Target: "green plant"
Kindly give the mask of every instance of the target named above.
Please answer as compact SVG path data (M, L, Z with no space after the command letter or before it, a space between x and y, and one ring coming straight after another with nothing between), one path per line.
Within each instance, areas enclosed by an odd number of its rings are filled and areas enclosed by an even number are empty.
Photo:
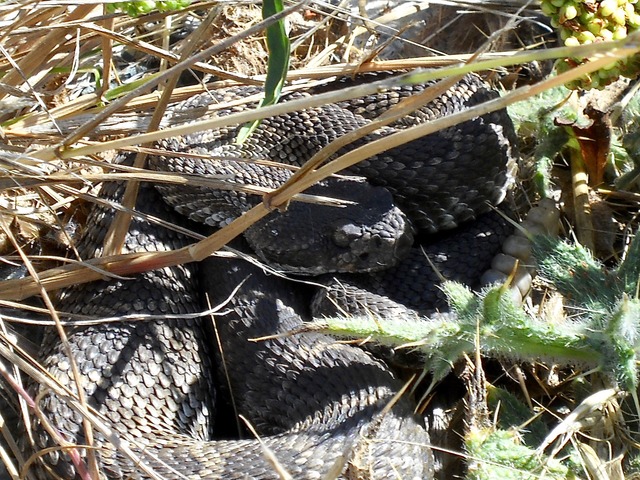
M146 14L155 11L163 12L168 11L178 11L187 7L191 4L191 0L167 0L163 1L143 0L138 1L107 3L107 10L111 12L121 11L130 16L134 17Z
M558 29L560 35L566 46L575 46L598 42L623 39L640 28L640 5L637 0L542 0L541 7L543 13L550 17L552 26ZM601 88L616 80L620 76L631 78L637 77L640 72L640 56L634 55L622 60L613 62L608 66L572 82L567 86L571 88ZM556 67L559 72L564 72L589 59L580 58L569 58L556 61Z

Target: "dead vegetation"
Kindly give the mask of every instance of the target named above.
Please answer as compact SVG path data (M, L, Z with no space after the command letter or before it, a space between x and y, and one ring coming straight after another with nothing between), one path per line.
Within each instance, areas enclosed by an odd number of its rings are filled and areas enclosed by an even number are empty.
M186 249L162 253L119 255L118 240L126 230L127 214L120 216L107 258L77 259L72 245L94 198L95 184L110 178L171 182L192 182L196 179L177 175L162 175L144 170L144 155L156 140L191 131L247 121L290 109L333 102L367 93L360 87L255 111L249 109L229 117L184 124L197 119L163 115L168 106L197 93L237 83L262 84L267 60L260 9L256 6L197 1L184 11L133 18L107 12L103 5L80 2L64 4L3 2L0 6L0 122L2 137L0 156L1 260L11 274L0 285L0 299L5 308L25 308L30 315L45 314L61 328L50 298L56 288L100 278L105 274L126 275L161 266L197 261L213 253L271 210L263 203L222 230ZM551 55L526 52L529 48L543 45L549 37L532 11L486 6L439 6L422 11L409 1L385 10L386 1L357 14L325 4L288 3L293 54L289 88L299 88L316 80L357 71L438 67L436 77L455 82L455 75L476 69L510 89L529 81L536 86L511 91L488 108L497 109L564 82L547 76ZM524 427L534 417L554 418L581 406L554 433L563 445L573 442L580 454L579 464L584 478L623 478L622 466L636 445L630 430L637 430L637 424L624 418L618 394L579 371L533 363L514 366L490 361L488 368L493 383L515 393L530 417L508 427ZM0 423L4 440L0 453L8 478L29 478L31 461L18 445L24 435L16 428L16 418L30 416L31 401L22 388L25 373L64 395L66 390L40 370L33 356L38 347L25 339L14 343L9 313L0 326L0 353L5 380ZM492 414L475 423L488 394L472 360L458 371L466 387L476 390L477 397L442 403L443 431L476 432L499 417L505 398L491 404ZM322 164L339 145L331 145L282 188L269 194L270 207L280 206L315 182L387 146L373 144ZM462 471L464 453L457 435L443 442L456 453L442 455L446 478ZM107 162L122 149L140 153L135 167L113 169ZM403 142L465 118L462 114L388 141ZM487 46L487 39L492 40L471 66L456 67ZM25 299L37 294L45 303L31 306ZM87 413L98 431L105 427ZM87 411L81 400L74 401L81 411ZM592 438L587 442L580 432L589 432ZM599 49L610 56L622 53ZM431 401L439 403L437 389ZM485 109L466 113L472 117ZM547 299L546 311L554 310Z

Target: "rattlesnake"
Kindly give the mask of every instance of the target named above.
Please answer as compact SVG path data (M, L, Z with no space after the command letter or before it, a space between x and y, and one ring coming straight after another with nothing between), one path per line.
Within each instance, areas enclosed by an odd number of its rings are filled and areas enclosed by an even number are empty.
M136 478L148 476L148 467L168 478L278 478L278 464L296 478L430 478L433 474L428 435L406 397L394 398L403 386L384 364L355 347L337 344L327 336L308 334L249 343L246 339L282 333L310 316L291 285L256 268L213 258L200 267L212 305L231 297L228 314L216 320L222 351L215 353L209 321L188 316L202 309L195 267L188 265L141 274L131 280L104 280L63 290L57 307L68 315L81 314L94 318L127 315L158 315L152 320L109 323L69 329L69 345L79 367L87 401L134 453L128 456L105 440L109 432L101 431L95 437L100 468L108 478ZM361 199L386 195L380 187L392 192L404 212L381 213L394 221L394 229L369 231L355 219L333 223L326 229L319 227L314 212L284 214L285 227L274 227L269 218L246 237L261 258L298 273L387 269L406 255L415 228L429 232L458 225L489 209L489 203L499 203L512 179L511 126L504 112L497 112L374 157L351 169L349 174L366 176L373 185ZM192 173L232 173L231 183L253 182L242 161L180 157L183 152L270 158L301 163L330 140L369 121L370 105L389 105L425 87L400 88L353 103L355 111L342 104L266 119L242 148L230 144L235 128L165 140L160 146L176 154L151 158L151 168ZM164 201L192 219L220 227L258 201L236 191L159 185ZM264 440L213 440L214 391L230 389L237 409ZM469 76L406 122L411 124L446 114L495 96L476 76ZM85 445L81 416L58 396L35 384L31 393L42 395L38 407L66 443ZM125 251L158 251L183 246L186 240L173 232L135 218L125 243ZM42 363L64 385L75 390L69 359L55 332L48 331L43 342ZM97 255L113 212L99 205L93 209L80 251L85 259ZM153 188L144 184L136 208L177 224L182 221L164 205ZM67 454L57 450L43 456L48 470L69 479L79 474ZM282 234L291 227L325 235L330 254L319 254L299 240ZM35 419L36 444L40 448L60 443ZM104 185L102 195L110 199L119 199L123 185L112 183ZM214 370L222 371L229 366L229 385L214 388ZM195 98L176 107L191 109L215 100L215 96ZM378 138L407 125L399 122L360 141ZM283 258L292 243L303 247L295 258ZM356 180L344 189L347 198L360 188ZM317 187L330 192L341 179ZM300 216L310 216L311 224L299 227ZM379 248L369 253L359 240ZM278 461L270 461L264 446ZM271 187L283 181L273 178Z

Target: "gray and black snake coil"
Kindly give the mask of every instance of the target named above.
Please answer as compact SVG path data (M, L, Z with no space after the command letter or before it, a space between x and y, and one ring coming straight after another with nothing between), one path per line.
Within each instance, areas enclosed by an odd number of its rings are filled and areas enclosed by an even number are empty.
M427 433L406 395L395 398L403 385L383 363L357 347L338 343L326 335L304 334L253 342L247 340L285 332L311 318L308 299L288 282L238 260L209 259L199 266L187 265L144 273L130 279L104 280L60 291L57 307L68 319L152 315L153 319L119 321L67 329L71 352L78 366L87 403L121 443L118 448L106 439L109 432L94 428L94 444L103 476L114 479L151 478L151 470L161 478L280 478L279 468L295 478L322 479L326 478L427 479L433 477L433 462ZM359 164L347 173L368 178L367 183L351 178L330 179L313 192L355 201L360 205L342 209L294 203L286 213L275 213L246 233L245 239L262 260L298 274L374 272L339 278L343 284L353 277L355 295L367 286L380 298L386 294L381 285L386 271L397 277L420 274L420 280L397 282L416 302L405 306L426 313L434 308L432 288L424 294L423 284L433 282L418 271L413 243L425 241L425 234L452 227L489 211L489 204L500 203L512 178L512 126L502 110L396 148ZM236 157L270 159L299 165L334 138L353 130L401 99L424 89L425 85L397 88L347 104L331 105L266 119L243 147L232 145L236 128L171 139L160 145L176 155L150 159L152 169L205 174L227 174L231 184L260 182L267 187L278 186L291 172L283 168L259 168ZM180 224L185 216L217 228L261 200L233 190L212 190L199 187L152 186L144 184L137 202L138 211ZM65 399L37 385L30 386L48 426L33 420L38 448L88 444L82 417ZM496 96L476 76L470 76L410 118L359 141L365 142L412 124L445 115ZM123 251L161 251L186 245L188 238L135 217ZM40 361L62 385L75 390L70 360L55 331L49 330L43 342ZM98 255L113 212L105 206L95 206L79 248L84 259ZM86 449L75 459L58 447L43 456L42 477L79 478ZM233 399L233 415L240 414L262 439L222 439L213 421L230 414L224 401L216 406L215 396ZM213 306L231 298L215 322L191 314L204 310L203 291ZM203 95L177 106L174 110L199 108L217 98ZM118 200L123 188L119 183L104 184L101 196ZM185 152L233 157L229 159L198 159L180 155ZM474 279L470 268L463 262L457 271ZM336 88L353 80L341 80L322 88ZM240 88L231 91L235 96L247 93Z

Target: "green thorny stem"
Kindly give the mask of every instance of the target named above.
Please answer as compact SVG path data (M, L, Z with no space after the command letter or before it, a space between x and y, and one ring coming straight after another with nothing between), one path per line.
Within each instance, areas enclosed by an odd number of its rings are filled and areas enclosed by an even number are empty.
M459 283L445 282L443 287L452 310L452 315L435 315L430 318L377 318L370 316L331 318L322 319L314 328L340 336L367 339L396 349L410 348L418 352L424 361L425 368L433 374L434 382L443 378L455 362L476 350L476 343L483 355L519 361L535 359L550 363L573 364L599 369L627 391L635 391L637 384L636 362L637 358L640 303L635 295L639 267L638 242L634 242L626 258L615 272L606 272L582 247L572 247L551 237L534 237L534 250L542 275L553 282L561 293L587 307L586 313L577 319L558 322L546 322L528 315L513 299L506 285L490 286L476 293Z

